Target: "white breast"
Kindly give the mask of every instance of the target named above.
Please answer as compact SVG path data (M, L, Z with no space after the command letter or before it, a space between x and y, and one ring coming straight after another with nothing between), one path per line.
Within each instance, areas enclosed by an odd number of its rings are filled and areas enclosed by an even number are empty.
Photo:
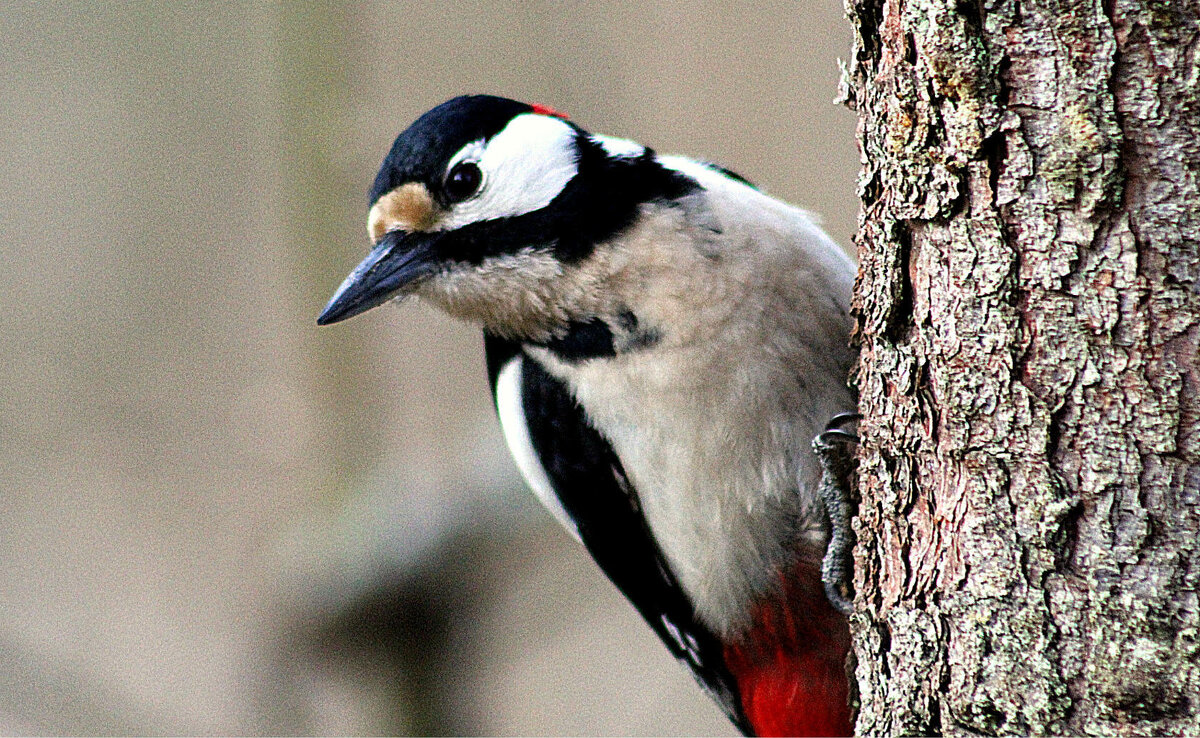
M809 444L830 417L854 406L845 382L850 363L848 303L854 268L840 250L800 211L681 159L706 188L730 188L746 203L714 198L712 210L723 232L699 240L678 209L652 213L614 247L626 252L610 282L639 319L662 333L655 347L615 357L566 365L544 350L530 354L570 387L594 424L614 447L637 490L644 513L667 560L706 624L725 635L746 627L753 603L773 588L777 573L804 547L823 548L823 515L814 493L819 472Z

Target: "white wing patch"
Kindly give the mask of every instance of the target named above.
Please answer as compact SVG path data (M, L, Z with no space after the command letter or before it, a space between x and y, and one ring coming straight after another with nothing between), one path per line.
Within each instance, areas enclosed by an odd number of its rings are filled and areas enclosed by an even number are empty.
M525 414L521 388L524 359L518 355L506 363L501 370L496 381L496 398L499 418L503 434L516 465L529 486L542 503L568 531L571 535L580 541L580 536L576 525L561 503L533 445Z
M451 159L452 164L462 161L475 161L483 174L483 183L479 194L456 205L434 227L438 230L452 230L474 222L521 215L538 210L549 204L578 172L578 151L575 142L576 130L560 119L545 115L523 114L513 118L506 127L486 142L476 141L468 144Z

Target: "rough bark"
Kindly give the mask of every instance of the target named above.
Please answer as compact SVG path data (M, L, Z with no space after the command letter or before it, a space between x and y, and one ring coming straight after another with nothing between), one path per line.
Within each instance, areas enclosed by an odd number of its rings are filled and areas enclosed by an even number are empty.
M1200 178L1200 22L1196 0L846 0L857 35L845 95L860 116L862 220L858 238L861 277L856 291L862 411L855 585L859 596L853 618L861 734L1200 734Z

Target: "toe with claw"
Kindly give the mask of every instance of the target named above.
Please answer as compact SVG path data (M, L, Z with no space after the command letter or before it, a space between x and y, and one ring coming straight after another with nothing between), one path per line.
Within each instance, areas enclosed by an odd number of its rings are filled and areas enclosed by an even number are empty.
M828 600L840 611L847 614L852 610L853 592L852 583L854 534L851 528L851 520L857 505L853 479L856 461L852 447L858 443L858 435L844 428L860 420L858 413L842 413L832 418L821 433L813 441L813 448L821 462L823 471L818 491L827 512L830 524L830 538L822 564L822 579Z

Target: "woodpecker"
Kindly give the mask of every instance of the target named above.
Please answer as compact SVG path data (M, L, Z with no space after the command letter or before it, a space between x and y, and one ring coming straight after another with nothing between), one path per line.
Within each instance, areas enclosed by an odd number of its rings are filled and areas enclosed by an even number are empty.
M658 153L633 141L590 133L553 109L484 94L453 98L425 113L395 139L369 192L368 232L374 247L338 288L317 323L338 322L388 301L417 298L483 328L489 375L503 432L518 468L541 501L584 546L676 657L686 665L744 733L762 735L849 735L851 729L845 662L849 641L847 621L825 596L820 569L830 530L818 490L822 469L810 445L831 417L855 407L846 379L851 365L849 301L855 265L805 212L767 195L733 172L710 163Z

